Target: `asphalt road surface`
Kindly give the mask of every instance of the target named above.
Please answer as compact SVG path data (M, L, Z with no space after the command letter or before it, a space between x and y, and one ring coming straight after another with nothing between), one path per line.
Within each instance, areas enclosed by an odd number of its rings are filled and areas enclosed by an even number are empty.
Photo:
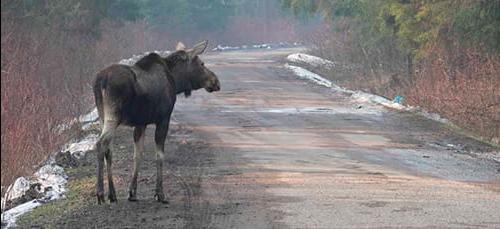
M222 91L210 94L204 91L197 91L189 98L179 98L173 117L173 125L170 132L164 184L170 205L163 205L154 201L154 152L152 127L147 133L145 160L139 178L138 202L128 202L126 198L132 163L132 129L122 128L114 144L115 172L119 200L117 204L96 205L93 196L89 196L89 204L84 207L68 209L63 218L46 223L62 227L92 227L171 228L175 227L196 228L352 228L403 227L500 228L500 164L481 156L499 150L458 134L441 124L411 113L391 110L376 105L355 102L346 95L300 79L282 67L282 61L287 54L298 50L282 49L261 51L235 51L207 54L203 58L209 67L220 77Z

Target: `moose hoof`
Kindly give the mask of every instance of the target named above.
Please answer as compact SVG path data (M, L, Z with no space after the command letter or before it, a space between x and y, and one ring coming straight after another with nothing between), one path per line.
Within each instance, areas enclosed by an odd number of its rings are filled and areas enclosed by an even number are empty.
M129 196L128 199L128 201L134 202L138 201L137 197L135 196Z
M130 192L129 190L129 195L128 200L133 202L138 201L136 194L135 194L136 192L131 190Z
M117 200L116 195L109 195L108 197L111 203L116 202L117 202Z
M157 201L164 204L168 204L169 202L165 197L163 193L159 194L155 194L155 197Z
M104 194L102 193L97 193L97 201L99 205L105 202Z

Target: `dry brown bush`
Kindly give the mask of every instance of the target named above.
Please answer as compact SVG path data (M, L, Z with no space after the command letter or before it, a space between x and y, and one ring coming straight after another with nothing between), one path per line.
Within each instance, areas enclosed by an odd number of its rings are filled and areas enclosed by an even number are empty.
M42 46L40 41L28 35L27 31L23 31L13 23L2 22L2 41L1 100L1 164L2 170L1 177L2 185L10 183L14 177L22 175L27 171L31 171L34 165L33 161L39 162L47 155L39 152L49 152L57 143L60 137L53 134L47 134L57 121L63 118L64 113L58 113L53 106L57 102L55 97L49 93L49 89L42 78L38 75L41 67L44 63L40 57Z
M16 177L29 174L52 152L56 150L67 138L63 135L55 134L54 128L58 125L67 121L88 110L93 103L91 92L91 82L96 72L103 67L122 58L147 50L148 40L147 30L143 22L129 23L118 25L108 22L102 23L102 35L98 38L87 35L62 31L58 27L33 28L14 21L2 20L2 36L1 53L2 57L1 76L1 165L2 169L1 178L1 186L8 185Z
M456 49L454 53L450 53L441 48L434 46L432 50L428 50L432 53L419 67L419 71L416 73L414 83L411 87L407 89L407 96L410 104L422 106L429 110L440 114L449 119L454 123L460 126L478 134L488 140L498 143L500 136L500 60L490 57L471 49L462 50Z
M354 41L347 32L334 32L327 26L311 33L309 40L315 48L311 51L317 55L335 61L338 66L332 70L315 69L328 77L336 83L348 88L361 90L392 98L396 95L402 95L410 105L419 106L432 112L437 113L450 120L455 124L489 141L498 143L500 135L500 57L494 55L490 56L476 50L450 45L458 43L453 41L447 41L448 45L438 44L429 45L429 49L424 52L428 54L415 62L415 67L409 68L407 60L404 56L398 55L389 45L375 47L371 50L362 50Z

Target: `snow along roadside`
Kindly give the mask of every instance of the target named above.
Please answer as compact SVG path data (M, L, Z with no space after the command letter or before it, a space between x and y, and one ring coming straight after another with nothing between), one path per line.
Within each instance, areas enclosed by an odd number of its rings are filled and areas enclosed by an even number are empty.
M65 197L66 187L68 177L65 172L63 167L56 164L56 155L69 152L70 156L78 160L84 157L86 153L93 149L98 139L98 135L90 133L85 137L75 142L66 143L58 152L54 153L34 175L29 177L20 177L16 179L14 183L10 185L1 200L1 210L2 208L1 220L2 228L8 228L16 225L17 218L24 214L45 203ZM82 126L82 131L88 131L94 125L98 124L98 113L96 107L88 113L80 116L68 122L55 127L55 133L59 134L78 123ZM131 65L144 56L151 52L146 52L140 55L135 55L130 58L119 61L119 64ZM5 211L3 211L8 203L19 202L20 204ZM162 56L165 56L171 53L170 51L152 51ZM29 201L23 203L23 199L28 199Z
M315 68L320 67L325 67L331 69L335 67L337 65L332 61L328 60L315 56L307 54L301 53L294 53L287 56L287 59L289 62L301 64L306 64L310 65Z
M317 74L298 66L291 65L287 63L283 66L290 70L301 79L306 79L319 85L324 86L333 90L344 93L349 94L351 99L355 102L359 103L380 105L397 110L403 110L416 113L432 120L442 123L454 125L449 120L442 118L439 114L427 112L427 111L418 107L408 106L403 105L390 100L381 96L376 95L356 90L352 90L346 89L334 84L330 81ZM500 151L493 152L486 154L481 154L480 152L468 151L468 153L472 154L479 158L483 158L496 161L500 163ZM448 144L446 146L455 150L456 151L463 151L463 148L458 145ZM299 63L306 63L310 60L315 60L310 58L302 58ZM295 62L295 59L286 58L290 61ZM293 56L292 54L287 57Z
M2 227L8 228L15 225L17 218L24 214L45 203L65 197L66 187L68 177L63 168L56 163L57 154L68 153L72 157L79 159L83 157L88 152L92 150L97 141L98 137L96 134L90 134L75 143L69 143L63 146L61 150L50 156L43 166L32 176L28 177L18 177L13 184L9 186L5 194L2 198L2 210L10 202L22 201L22 199L32 199L27 202L22 203L6 211L2 212L1 217Z
M351 99L356 102L361 103L371 103L398 110L402 110L415 112L429 119L444 123L450 123L447 119L443 118L439 115L434 113L430 113L418 107L406 106L381 96L372 94L357 90L352 90L346 89L337 85L315 73L312 72L304 68L287 63L283 66L295 73L299 78L311 81L319 85L327 87L339 92L350 94ZM321 59L323 58L301 53L295 53L287 56L287 61L294 63L304 63L316 67L324 66L329 67L334 66L332 61Z
M269 43L255 44L251 45L251 44L239 46L230 46L218 44L215 48L212 49L212 51L221 51L242 50L262 49L283 48L288 48L301 46L303 45L299 42L290 43L288 42L279 42L275 43Z

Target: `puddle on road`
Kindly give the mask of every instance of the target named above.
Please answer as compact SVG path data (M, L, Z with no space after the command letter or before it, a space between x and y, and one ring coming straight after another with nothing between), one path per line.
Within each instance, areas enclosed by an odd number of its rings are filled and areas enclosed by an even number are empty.
M390 141L391 140L387 138L379 135L363 134L340 134L340 136L344 138L346 140L360 146L367 147L382 146L387 145Z
M233 58L230 60L212 60L210 64L206 65L209 67L231 66L235 67L236 66L254 65L257 64L264 64L268 65L274 63L278 63L274 60L265 60L257 58L250 57L246 58L241 57L239 58Z
M275 108L253 109L244 109L240 108L232 109L224 109L220 112L231 113L264 113L285 114L347 114L370 115L382 115L382 112L380 110L370 109L360 109L341 107L330 108L324 107L286 107L282 108Z
M429 150L396 149L384 149L387 156L405 168L422 174L428 174L436 177L466 182L483 182L500 181L500 173L497 172L495 168L498 168L498 164L493 161L485 160L475 160L472 156L465 154L457 154L443 153L439 151Z
M221 132L217 133L219 140L215 143L220 146L244 149L276 149L299 150L305 150L320 149L336 147L344 148L349 147L349 143L344 141L341 139L336 139L326 138L319 134L311 132L295 132L275 130L264 130L260 129L255 131L249 130L225 132Z

